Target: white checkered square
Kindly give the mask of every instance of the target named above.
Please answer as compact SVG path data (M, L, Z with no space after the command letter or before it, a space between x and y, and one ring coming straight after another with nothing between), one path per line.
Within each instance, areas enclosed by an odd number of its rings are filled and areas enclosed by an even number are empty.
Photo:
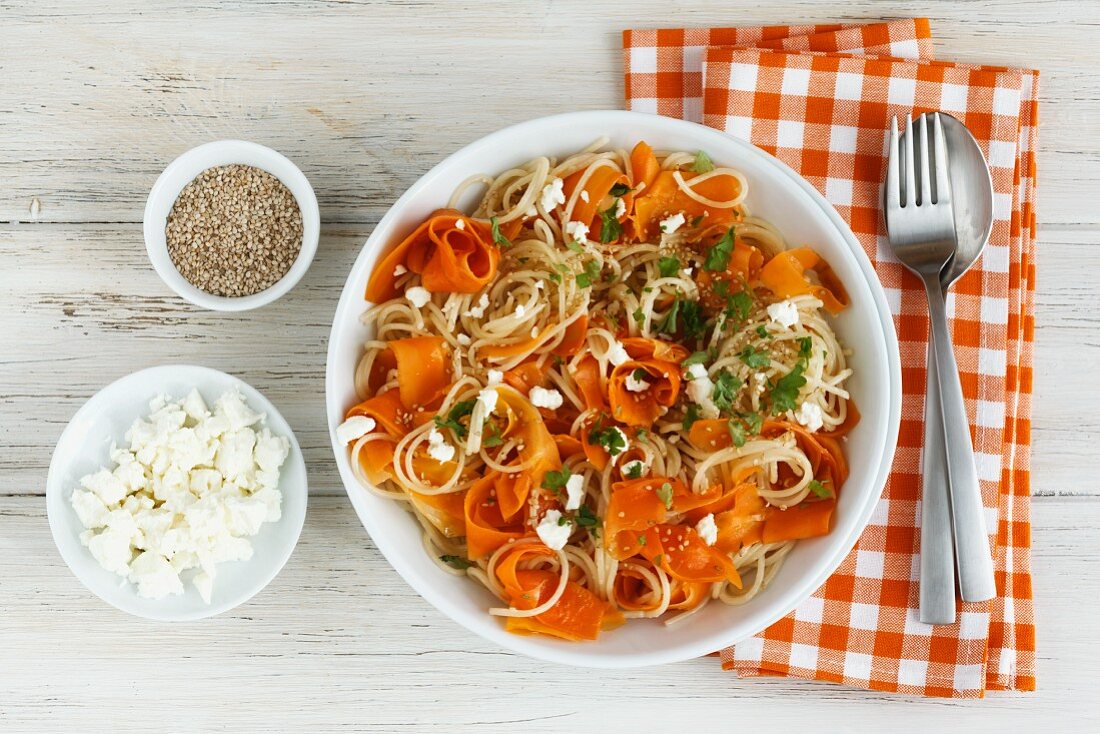
M959 616L959 638L965 640L983 640L988 636L989 618L988 613L968 612L962 612Z
M779 120L777 127L777 147L798 148L803 147L804 143L805 124L800 121Z
M645 47L632 47L629 52L630 56L630 68L632 73L639 73L650 74L657 73L657 47L647 46Z
M983 689L984 685L983 665L979 664L968 665L960 664L955 666L954 673L954 687L956 690Z
M882 578L884 569L885 556L883 552L874 551L856 550L856 556L855 571L856 575L866 578L877 579Z
M1008 302L1007 298L994 297L990 296L981 296L981 320L986 322L998 324L1008 324Z
M887 99L888 103L908 108L913 107L915 101L916 87L916 80L902 77L891 77L888 82Z
M989 144L989 150L988 161L990 166L1002 168L1013 168L1016 163L1016 146L1015 142L991 140Z
M631 100L629 106L630 110L648 114L658 114L658 100L654 98L636 97Z
M857 149L857 142L858 128L853 126L837 125L833 125L830 129L830 142L829 147L831 152L846 153L855 153Z
M733 63L730 65L729 80L729 87L731 90L752 91L756 88L756 84L759 67L753 64Z
M862 99L863 75L847 72L838 72L835 76L835 98L839 100L846 100L857 101Z
M994 429L1004 427L1005 407L1003 402L996 401L976 400L976 422L978 426Z
M738 658L749 661L759 662L762 657L764 642L763 638L757 636L742 640L736 644L736 653Z
M876 604L869 604L857 602L851 603L850 620L850 627L854 629L868 631L878 629L879 606Z
M975 451L975 461L978 477L981 480L992 482L998 482L1000 479L1002 460L1001 455Z
M829 202L836 206L851 206L853 199L853 181L849 179L826 178L825 195Z
M805 622L819 624L823 621L824 601L819 597L815 596L811 596L797 607L794 612L795 619Z
M1005 368L1006 356L1004 351L997 349L979 348L979 373L982 374L996 377L1000 377L1006 374Z
M873 659L871 655L860 653L848 652L844 655L843 662L843 673L846 678L857 680L865 681L870 679L871 675Z
M890 55L896 58L911 59L916 59L920 57L919 46L917 39L908 39L901 41L894 41L889 44L890 51Z
M968 87L961 85L947 83L941 84L941 99L940 106L943 111L952 112L965 112L967 105Z
M981 258L981 268L987 272L994 273L1008 273L1010 254L1009 248L991 244L986 247Z
M744 140L751 140L752 118L744 116L727 115L724 128L725 132L734 137Z
M926 678L929 664L927 660L916 660L903 658L899 661L898 682L902 685L919 686L923 687L927 682Z
M904 632L907 636L922 637L931 637L936 630L932 625L924 623L919 620L919 610L910 608L906 612L904 624Z
M1011 194L1005 193L1000 193L994 192L993 208L994 218L1001 221L1010 221L1012 209L1012 198Z
M995 87L993 95L993 114L1014 117L1020 114L1020 103L1021 91L1003 87Z
M789 96L806 96L808 92L810 77L810 70L801 68L786 68L783 73L783 77L781 85L781 94Z
M819 646L799 643L792 643L790 651L790 666L801 668L808 670L813 670L817 667L819 650Z

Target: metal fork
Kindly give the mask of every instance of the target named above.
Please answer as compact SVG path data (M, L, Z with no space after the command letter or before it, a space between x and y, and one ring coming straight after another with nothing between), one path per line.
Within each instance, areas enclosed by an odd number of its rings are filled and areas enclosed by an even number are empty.
M946 303L939 275L954 255L956 247L955 228L947 163L947 154L941 121L937 113L919 116L919 144L915 155L914 145L917 129L909 116L904 136L899 136L897 120L893 119L884 199L890 245L897 259L922 280L928 300L935 365L939 375L939 395L944 431L954 544L961 598L965 601L980 601L993 598L995 591L992 563L985 526L984 513L963 395L946 315ZM929 116L932 122L933 150L929 145ZM921 528L926 533L934 528Z

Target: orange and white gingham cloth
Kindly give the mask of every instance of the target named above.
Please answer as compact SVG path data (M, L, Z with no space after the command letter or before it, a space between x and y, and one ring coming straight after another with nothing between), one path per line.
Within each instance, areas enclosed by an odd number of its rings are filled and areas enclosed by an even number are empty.
M810 181L846 219L873 262L893 312L901 349L903 401L898 451L882 499L853 551L820 590L785 618L756 636L720 652L724 666L742 675L788 675L918 695L980 697L989 689L1034 689L1035 644L1030 566L1029 469L1034 287L1036 71L972 66L934 61L928 21L911 19L859 26L819 26L625 31L626 105L633 110L680 117L718 128L771 152ZM922 286L890 254L878 205L890 117L941 109L961 119L978 138L990 163L995 191L995 222L989 244L978 264L952 288L948 306L975 446L997 575L998 597L991 602L961 604L958 622L951 626L927 626L918 621L920 474L928 321Z

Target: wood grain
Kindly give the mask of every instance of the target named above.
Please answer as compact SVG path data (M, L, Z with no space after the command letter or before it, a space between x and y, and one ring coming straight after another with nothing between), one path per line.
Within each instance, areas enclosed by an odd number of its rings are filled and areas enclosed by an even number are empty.
M1100 591L1100 483L1092 470L1100 431L1100 399L1092 374L1100 358L1095 301L1099 286L1100 72L1096 50L1100 2L961 0L934 3L788 0L748 7L721 2L570 0L423 2L274 0L212 3L56 0L0 0L0 429L0 651L0 731L381 731L514 732L703 730L834 731L1084 731L1100 719L1094 688L1100 657L1092 611ZM707 659L637 672L580 671L513 656L458 628L411 591L374 549L343 495L325 429L323 372L329 324L349 266L380 215L422 172L462 145L506 124L556 112L622 106L620 32L623 28L876 20L919 15L930 16L940 58L1041 69L1039 293L1033 472L1040 691L1029 695L993 695L984 702L918 700L787 679L738 681ZM202 363L235 374L265 392L294 427L308 462L314 497L301 542L284 572L253 601L221 617L193 624L157 625L116 613L80 586L52 547L42 497L52 446L77 407L107 382L141 367L174 362ZM316 188L325 224L316 262L297 289L272 306L247 314L216 314L195 309L172 295L148 266L139 227L146 194L167 162L194 144L235 136L271 145L299 164Z
M1038 65L1043 73L1039 212L1046 227L1100 223L1100 209L1083 205L1083 192L1100 188L1100 65L1095 63L1095 27L1100 21L1100 4L1050 0L1024 3L950 2L919 7L903 2L785 3L730 9L726 4L634 0L625 14L623 4L575 0L500 3L496 0L451 3L335 2L218 3L193 9L189 3L157 3L155 12L141 13L144 2L117 2L103 8L69 2L5 2L5 45L0 64L6 83L0 86L0 165L6 180L0 192L0 221L27 221L32 200L40 200L40 221L138 221L152 181L172 158L196 144L226 137L246 138L272 146L298 163L314 184L325 221L372 222L416 177L458 147L505 125L541 115L574 110L622 107L621 29L645 27L851 21L930 14L939 55L953 60Z
M737 680L712 658L632 671L580 670L531 660L502 651L443 617L410 589L372 546L345 498L313 498L302 539L286 568L263 593L230 613L196 623L165 625L132 618L93 598L70 573L53 548L40 497L0 497L0 585L5 595L5 623L0 626L0 648L8 652L0 673L0 728L11 732L48 722L51 731L145 730L292 731L434 731L455 732L668 731L688 720L699 730L731 731L732 722L766 722L769 731L800 731L812 717L815 731L908 731L905 721L919 722L921 731L964 729L972 733L1013 731L1025 719L1033 731L1045 723L1060 731L1083 731L1096 709L1080 703L1090 698L1100 666L1097 638L1072 625L1054 623L1080 617L1100 592L1092 551L1100 545L1100 503L1072 497L1037 502L1034 525L1036 580L1042 626L1039 695L996 695L984 701L921 700L815 683L777 679Z

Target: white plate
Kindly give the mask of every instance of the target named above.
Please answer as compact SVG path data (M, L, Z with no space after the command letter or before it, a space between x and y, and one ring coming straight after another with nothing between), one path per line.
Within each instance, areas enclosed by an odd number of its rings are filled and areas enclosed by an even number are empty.
M749 144L702 126L670 118L619 111L599 111L568 114L533 120L496 132L453 154L417 181L395 204L376 227L353 266L337 309L330 338L326 376L327 411L337 464L354 507L376 545L407 582L437 608L467 628L511 650L546 660L593 667L622 668L678 661L710 653L758 633L811 595L840 564L867 523L884 487L896 443L900 413L900 366L896 336L885 296L869 260L843 220L812 186L779 161ZM738 167L749 178L748 208L776 225L791 243L809 245L827 259L848 290L853 303L834 323L841 340L854 351L849 364L856 371L848 385L863 418L846 445L852 472L841 492L833 531L827 536L799 542L769 587L748 604L736 608L714 603L672 628L651 620L633 620L593 642L577 643L509 634L486 610L497 601L475 582L446 574L424 553L418 524L396 503L375 496L359 486L350 467L346 448L336 442L334 432L347 408L356 402L352 376L369 330L360 322L365 284L378 259L435 209L444 205L457 185L473 173L495 174L540 155L564 156L582 149L601 136L609 136L612 146L626 148L643 139L659 150L707 151L716 163Z
M166 365L138 371L120 379L99 391L78 410L60 437L50 465L46 493L48 517L54 540L68 566L86 587L109 604L137 616L162 621L192 620L218 614L245 602L269 583L289 559L303 526L307 502L307 478L304 460L293 431L275 407L254 388L234 377L210 368L185 365ZM149 416L149 401L159 394L167 394L176 400L196 387L209 406L224 393L237 387L251 408L267 415L266 424L274 434L287 437L291 449L281 471L279 488L283 495L281 520L263 524L259 533L250 539L255 551L250 561L218 563L211 604L206 604L190 582L191 571L183 574L185 593L157 600L139 597L134 586L101 567L78 539L84 529L69 501L82 476L110 465L109 452L112 442L124 447L124 435L135 419Z

